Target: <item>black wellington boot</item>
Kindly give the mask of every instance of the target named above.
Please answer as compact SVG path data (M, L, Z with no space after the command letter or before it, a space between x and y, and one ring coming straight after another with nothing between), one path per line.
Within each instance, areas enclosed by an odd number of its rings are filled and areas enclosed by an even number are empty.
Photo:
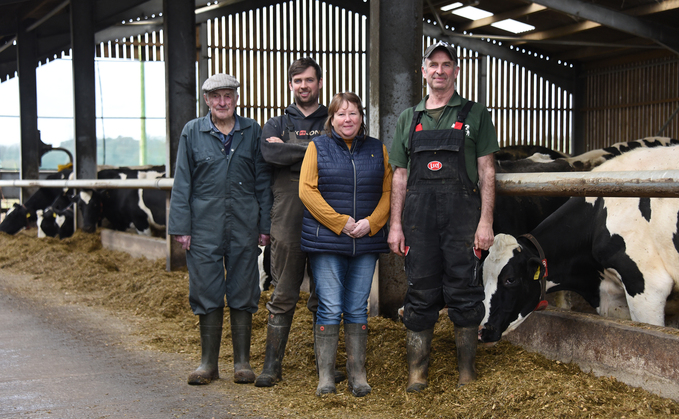
M335 383L339 383L343 381L347 378L346 376L341 370L335 369L334 372L334 377ZM315 338L316 326L316 315L315 311L312 315L313 319L313 324L314 336ZM318 376L318 365L316 365L316 370Z
M478 337L478 327L470 327L464 328L455 326L454 332L457 351L457 358L459 375L458 388L476 380L477 376L475 364L475 360Z
M188 376L188 384L197 385L209 384L211 381L219 378L218 365L218 359L222 334L223 320L223 308L219 308L206 315L199 315L201 342L201 349L202 353L200 366Z
M367 381L367 376L365 367L368 332L368 324L346 324L345 322L344 326L346 353L347 351L347 364L346 364L348 380L348 386L352 393L356 397L363 397L371 392L371 387Z
M418 392L424 390L427 386L427 382L430 352L433 335L433 328L418 332L407 330L406 341L407 355L407 359L409 367L409 375L406 392Z
M253 383L255 380L255 375L249 363L250 357L251 334L252 328L252 313L245 311L230 308L230 316L234 363L234 382L244 384Z
M293 314L270 314L268 322L265 354L265 358L262 372L257 378L255 382L255 387L270 387L274 386L276 382L282 379L282 363L293 317Z
M319 377L319 383L316 392L317 396L330 393L336 393L335 379L334 375L336 358L339 336L339 325L320 325L316 324L314 327L315 349L316 361Z

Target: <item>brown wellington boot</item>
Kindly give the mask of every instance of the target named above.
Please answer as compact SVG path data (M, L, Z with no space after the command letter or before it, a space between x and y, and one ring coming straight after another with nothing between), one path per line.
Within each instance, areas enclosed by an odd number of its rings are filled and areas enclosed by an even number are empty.
M254 383L255 379L255 375L249 363L250 357L250 351L252 324L252 314L246 311L238 310L231 308L230 313L234 362L234 382L244 384Z
M293 317L293 314L270 314L268 322L264 365L262 372L257 378L255 382L255 387L272 387L277 382L282 379L282 363Z
M202 354L200 366L188 376L188 384L195 385L200 385L209 384L210 382L219 378L218 365L218 359L222 334L223 318L223 308L219 308L206 315L199 315L201 342L201 348Z
M423 390L427 387L428 368L434 329L433 328L418 332L407 330L406 340L407 358L409 369L409 375L406 392L419 392Z
M455 337L457 352L457 358L459 375L458 388L476 380L477 374L475 364L475 360L478 337L478 327L468 327L466 328L455 326Z

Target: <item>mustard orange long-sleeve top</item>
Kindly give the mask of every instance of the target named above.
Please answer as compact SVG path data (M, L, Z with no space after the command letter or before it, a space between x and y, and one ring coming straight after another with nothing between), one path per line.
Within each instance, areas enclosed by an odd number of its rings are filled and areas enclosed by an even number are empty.
M318 178L317 149L312 141L307 149L301 169L299 187L299 197L315 219L339 236L351 215L337 213L324 199L318 189ZM388 221L390 209L391 186L393 173L391 166L388 162L387 147L383 145L384 162L385 166L381 198L372 214L366 218L370 224L370 236L376 234ZM345 140L344 140L350 150L353 139Z

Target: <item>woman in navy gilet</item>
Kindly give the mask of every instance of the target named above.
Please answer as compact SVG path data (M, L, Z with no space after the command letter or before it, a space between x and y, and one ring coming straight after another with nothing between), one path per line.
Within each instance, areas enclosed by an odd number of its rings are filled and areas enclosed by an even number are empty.
M317 395L335 392L334 371L340 324L343 319L347 359L348 385L354 396L362 397L372 390L367 382L365 366L368 329L367 324L367 302L379 253L389 253L385 226L389 213L392 171L386 149L380 141L366 135L363 109L360 98L354 92L336 94L328 108L328 119L325 125L327 135L316 137L309 145L303 163L300 176L300 197L306 208L304 214L301 247L309 256L319 302L314 332L315 350L319 376Z

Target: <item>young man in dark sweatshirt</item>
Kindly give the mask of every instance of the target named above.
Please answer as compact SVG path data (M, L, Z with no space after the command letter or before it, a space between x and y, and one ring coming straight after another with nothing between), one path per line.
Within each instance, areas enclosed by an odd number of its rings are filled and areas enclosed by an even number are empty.
M323 82L321 68L312 58L304 57L293 62L288 70L289 86L295 101L286 108L284 115L272 118L263 127L261 139L261 151L264 158L273 168L272 188L274 200L271 216L271 274L275 288L267 307L269 312L265 359L262 373L256 378L255 385L259 387L271 387L282 378L282 362L294 313L307 265L307 254L300 249L303 213L304 207L299 197L299 173L308 143L315 137L321 135L328 115L327 108L318 102L319 94ZM315 315L318 304L311 275L310 296L307 306ZM344 375L336 371L336 380L343 381Z

